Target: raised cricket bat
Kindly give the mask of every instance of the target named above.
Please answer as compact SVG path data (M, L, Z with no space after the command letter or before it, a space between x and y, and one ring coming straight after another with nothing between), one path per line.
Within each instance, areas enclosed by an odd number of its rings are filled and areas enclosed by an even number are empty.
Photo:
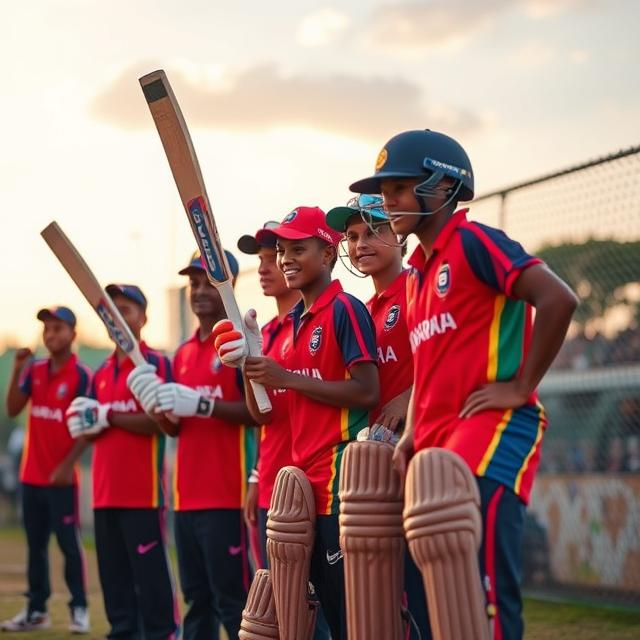
M55 221L41 231L41 235L104 324L113 342L125 352L136 366L146 364L138 343L128 326L110 297L101 286L85 261L75 247Z
M228 318L239 328L243 327L242 318L234 294L232 284L232 276L223 250L196 154L183 115L164 71L160 70L146 75L139 79L144 94L159 134L184 207L197 243L203 258L208 279L218 290ZM263 414L271 410L271 405L264 386L251 382L257 405ZM252 344L248 339L250 355L261 355Z

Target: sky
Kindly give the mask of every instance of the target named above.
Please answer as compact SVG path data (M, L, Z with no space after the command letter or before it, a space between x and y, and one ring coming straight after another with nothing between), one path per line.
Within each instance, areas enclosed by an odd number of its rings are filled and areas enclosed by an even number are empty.
M318 205L326 210L349 199L348 184L371 173L379 150L395 132L426 127L455 136L473 159L477 194L640 143L640 85L638 81L640 4L634 0L438 0L414 2L347 0L331 3L298 0L246 3L178 0L43 0L3 3L0 25L0 220L0 301L0 345L34 345L41 330L34 313L43 306L66 303L78 313L80 337L94 344L108 343L104 329L38 234L54 218L75 243L101 282L133 282L141 286L150 300L146 339L155 346L173 348L168 333L168 288L183 283L177 274L195 247L163 150L136 79L158 67L166 70L190 129L224 245L233 249L240 234L254 232L268 219L280 219L298 205ZM251 271L239 287L241 308L254 304L261 296ZM367 298L370 284L340 272L347 288ZM255 258L239 255L242 270L252 270Z

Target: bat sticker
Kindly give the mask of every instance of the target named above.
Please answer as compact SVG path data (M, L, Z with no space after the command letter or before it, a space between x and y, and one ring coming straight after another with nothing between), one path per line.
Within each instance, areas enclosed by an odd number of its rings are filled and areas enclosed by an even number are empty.
M206 203L202 197L198 197L188 201L188 213L191 219L193 226L197 231L201 252L205 259L212 276L218 281L223 281L226 279L223 266L220 262L215 244L210 234L205 222L204 211L206 211Z
M96 311L102 320L112 338L121 349L126 353L130 353L133 349L134 345L124 332L118 327L105 301L102 299L96 307Z

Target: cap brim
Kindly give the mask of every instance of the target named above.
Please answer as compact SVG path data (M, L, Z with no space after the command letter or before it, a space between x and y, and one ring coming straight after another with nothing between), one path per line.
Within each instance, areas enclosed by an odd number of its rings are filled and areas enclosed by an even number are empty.
M178 275L190 275L196 272L203 272L206 270L202 267L198 267L191 265L189 265L178 272Z
M67 324L72 327L75 327L75 321L70 321L72 320L66 318L60 317L47 308L42 308L44 309L39 310L36 317L39 320L43 322L47 320L58 320Z
M250 255L254 255L258 253L261 246L254 236L248 235L244 235L238 239L237 246L242 253Z
M280 227L280 228L267 231L267 232L276 236L280 238L291 240L301 240L311 238L316 236L307 232L303 232L293 229L285 227Z
M105 287L106 293L111 297L116 295L120 295L124 297L138 305L145 311L147 307L145 303L141 300L131 295L126 292L119 286L114 284L110 284Z
M346 206L332 208L326 215L326 221L328 226L337 231L343 233L345 232L348 219L354 215L358 215L360 213L357 209Z

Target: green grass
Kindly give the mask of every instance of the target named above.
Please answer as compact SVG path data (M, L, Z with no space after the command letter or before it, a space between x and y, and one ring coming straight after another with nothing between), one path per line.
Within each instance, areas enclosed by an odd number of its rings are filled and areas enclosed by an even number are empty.
M640 612L634 613L590 606L549 602L529 598L525 602L526 640L638 640L640 636ZM0 619L11 617L24 606L25 574L25 547L23 533L17 529L0 529ZM67 601L68 597L62 577L61 556L53 539L51 545L51 560L53 593L49 605L53 625L50 630L26 635L30 639L56 640L70 637L67 631L68 621ZM86 552L92 625L91 638L105 638L108 626L104 613L98 581L95 554L92 544L88 541ZM25 638L25 634L2 633L1 640Z

